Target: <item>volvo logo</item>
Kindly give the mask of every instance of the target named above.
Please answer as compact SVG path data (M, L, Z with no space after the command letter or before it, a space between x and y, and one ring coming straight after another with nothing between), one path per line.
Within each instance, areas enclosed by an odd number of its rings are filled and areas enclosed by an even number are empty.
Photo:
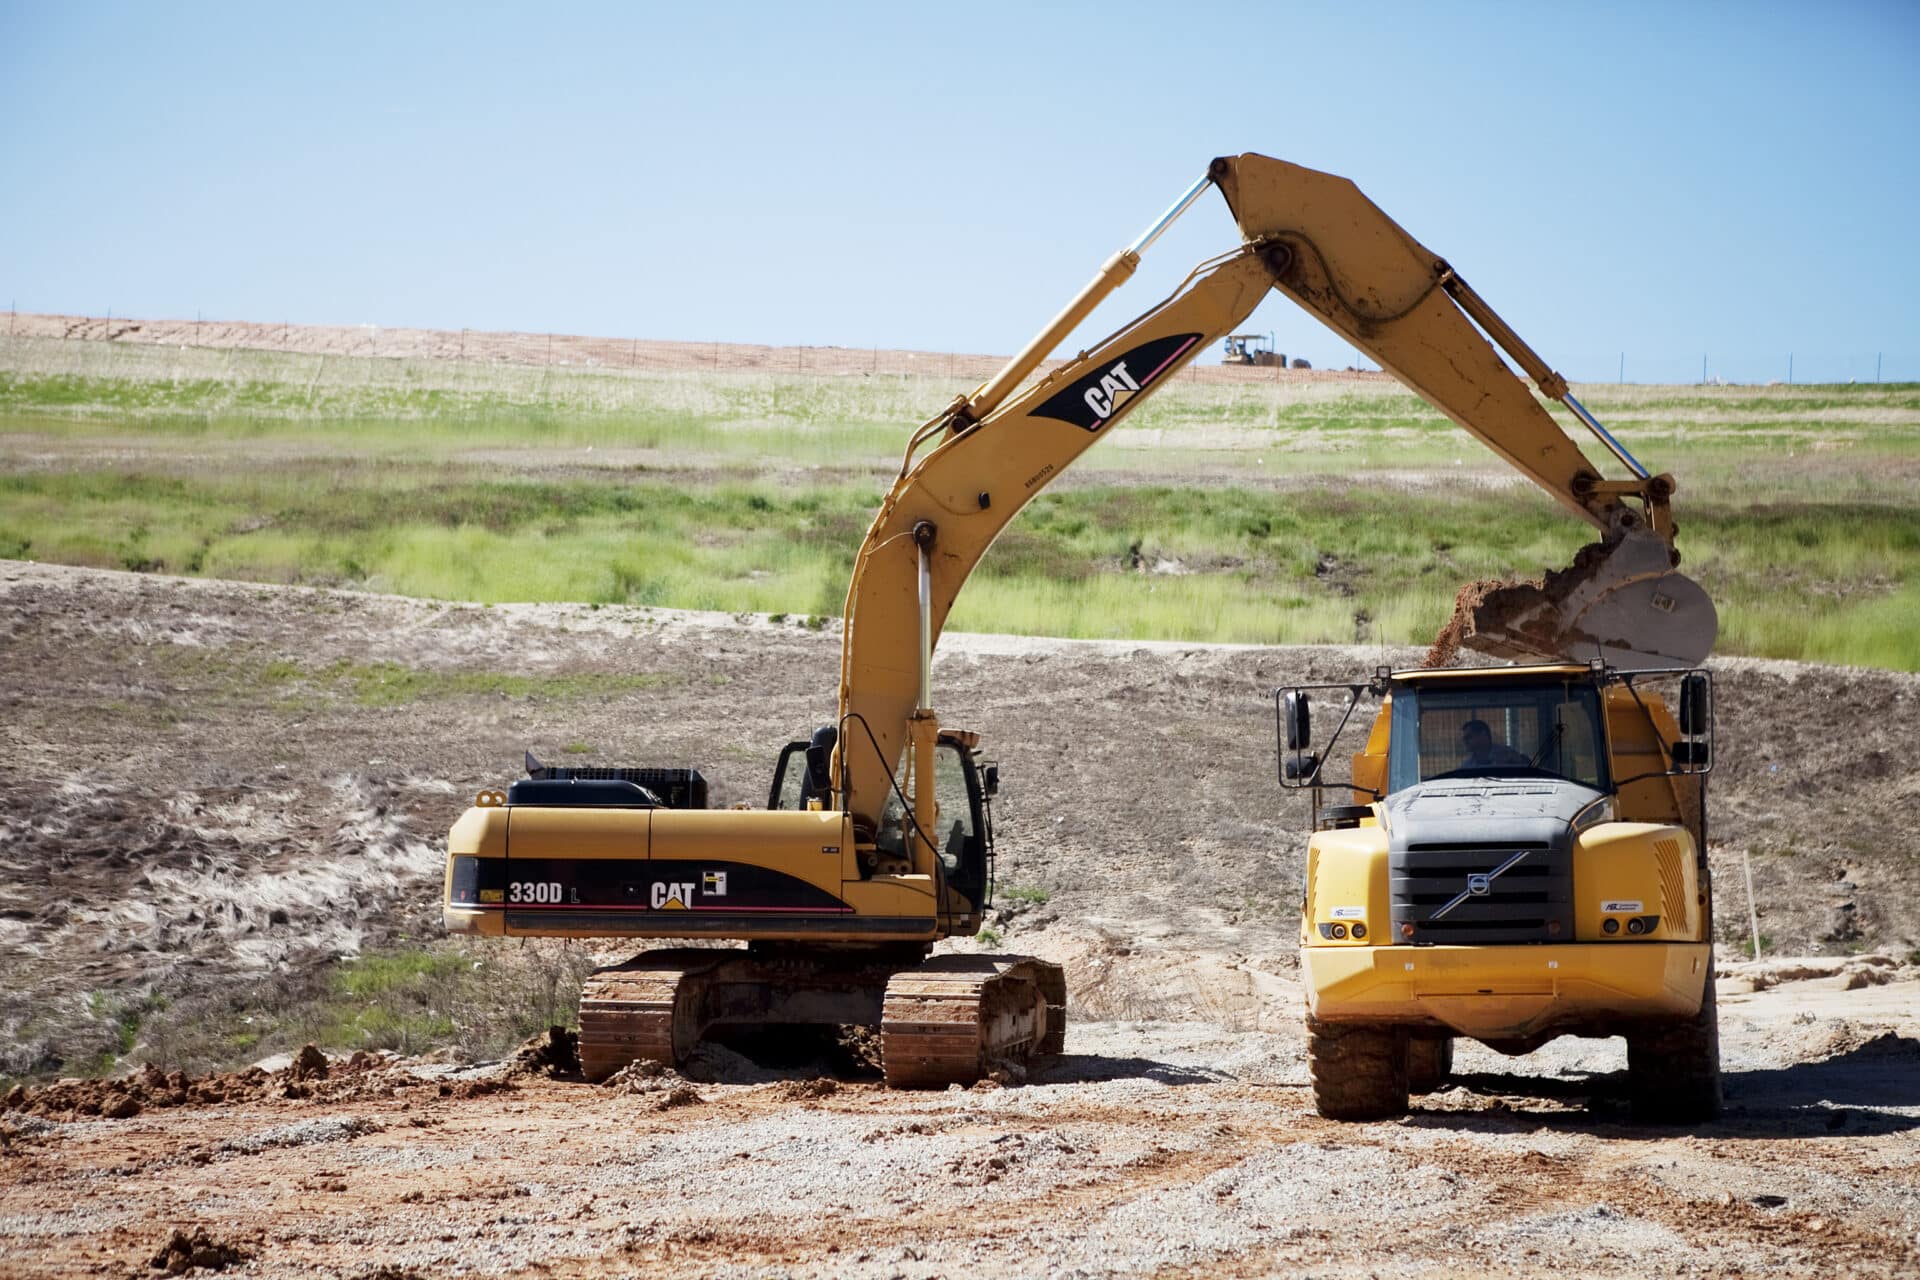
M1489 872L1481 873L1471 873L1467 876L1465 889L1429 916L1429 921L1437 920L1446 915L1471 897L1485 897L1491 894L1493 881L1527 857L1531 850L1520 850Z

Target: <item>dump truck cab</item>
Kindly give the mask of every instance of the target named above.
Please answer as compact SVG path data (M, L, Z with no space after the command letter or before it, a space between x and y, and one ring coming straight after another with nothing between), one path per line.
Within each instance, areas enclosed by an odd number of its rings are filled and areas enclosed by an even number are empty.
M1410 1093L1434 1088L1450 1068L1452 1038L1467 1035L1505 1053L1523 1054L1560 1035L1626 1036L1637 1111L1652 1118L1696 1119L1718 1110L1717 1034L1713 1026L1710 879L1705 854L1707 772L1711 769L1711 676L1699 669L1621 671L1598 663L1376 672L1366 683L1290 688L1275 694L1282 786L1307 789L1312 798L1302 923L1303 968L1317 1099L1328 1116L1365 1119L1404 1111ZM1333 701L1338 720L1323 752L1314 750L1311 703ZM1334 756L1343 735L1369 725L1350 755Z

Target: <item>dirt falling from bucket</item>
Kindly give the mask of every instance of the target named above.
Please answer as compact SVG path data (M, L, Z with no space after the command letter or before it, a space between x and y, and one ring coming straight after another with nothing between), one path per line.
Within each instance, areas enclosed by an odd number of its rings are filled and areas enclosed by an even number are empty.
M1524 585L1537 586L1539 584L1495 579L1483 579L1466 583L1457 593L1452 613L1437 633L1420 664L1424 670L1448 666L1473 635L1475 614L1489 594L1505 588Z

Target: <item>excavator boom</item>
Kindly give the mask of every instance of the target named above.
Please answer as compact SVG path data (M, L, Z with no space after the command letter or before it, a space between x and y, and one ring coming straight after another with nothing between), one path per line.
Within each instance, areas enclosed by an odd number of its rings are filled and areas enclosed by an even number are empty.
M1693 664L1709 652L1718 624L1705 591L1674 570L1671 477L1650 475L1569 393L1566 385L1440 257L1421 245L1346 179L1255 154L1221 158L1139 240L1110 257L1090 284L995 377L920 428L858 554L846 602L835 791L848 811L871 823L881 811L909 736L928 751L935 731L927 683L932 651L959 589L999 532L1037 492L1199 351L1235 330L1273 288L1333 329L1602 534L1571 566L1537 583L1475 584L1464 592L1455 637L1482 651L1527 662L1599 657L1625 668ZM1025 383L1060 341L1135 270L1139 254L1211 185L1219 186L1242 233L1243 246L1198 268L1173 296L1035 382ZM1496 351L1497 341L1547 395L1562 400L1631 474L1608 481Z
M882 810L906 736L925 705L924 680L932 651L957 593L997 535L1034 496L1156 387L1249 314L1271 288L1271 274L1255 252L1243 249L1192 277L1175 295L1088 352L1005 399L973 421L974 406L992 403L993 383L929 425L929 449L908 460L877 513L856 561L847 599L840 699L840 789L849 812L871 818Z

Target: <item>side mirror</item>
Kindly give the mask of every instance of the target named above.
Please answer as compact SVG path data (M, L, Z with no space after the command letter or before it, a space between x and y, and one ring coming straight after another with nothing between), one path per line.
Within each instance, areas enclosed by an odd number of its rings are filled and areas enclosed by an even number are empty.
M1288 751L1302 751L1309 747L1311 739L1310 710L1307 695L1304 690L1293 690L1286 693L1283 700L1286 744Z
M1672 758L1676 765L1703 770L1710 765L1711 746L1705 741L1693 742L1683 741L1675 744L1672 748Z
M837 730L831 726L823 726L815 731L806 750L806 758L808 774L808 793L814 797L827 797L831 791L831 757L837 741Z
M982 783L985 795L990 798L997 795L999 788L999 770L997 764L986 764L982 772Z
M1710 718L1710 679L1705 672L1693 671L1683 677L1680 690L1679 725L1681 732L1688 737L1697 737L1707 732Z
M1289 781L1304 781L1311 778L1316 774L1321 762L1317 754L1295 755L1284 762L1284 776Z

